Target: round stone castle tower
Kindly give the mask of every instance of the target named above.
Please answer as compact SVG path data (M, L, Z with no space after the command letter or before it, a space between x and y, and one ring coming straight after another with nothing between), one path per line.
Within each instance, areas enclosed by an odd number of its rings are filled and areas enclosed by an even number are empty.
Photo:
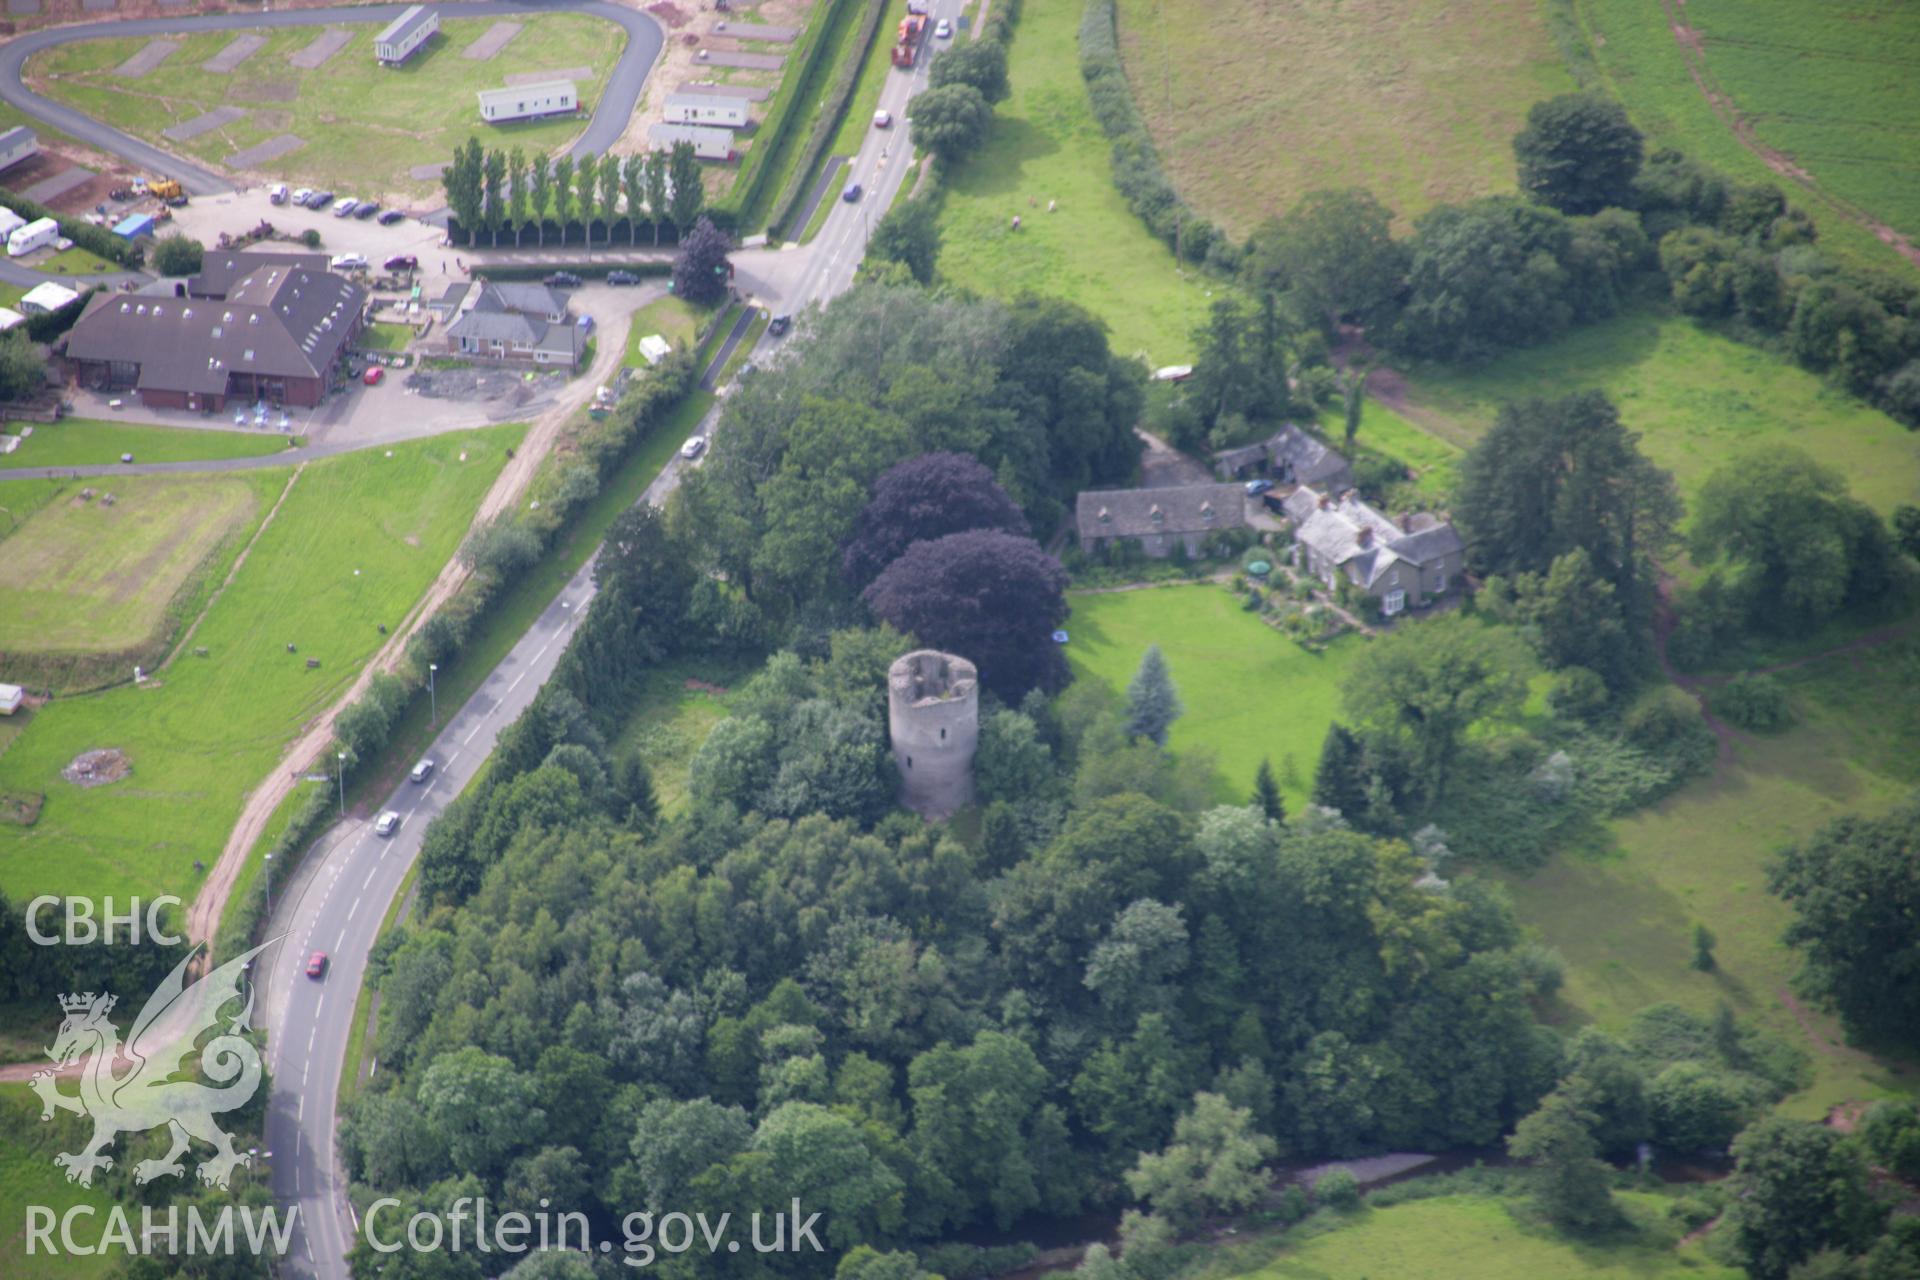
M894 660L889 670L889 727L892 749L900 777L900 803L928 818L946 817L969 803L973 797L972 763L978 743L979 719L977 669L968 659L934 650L917 650Z

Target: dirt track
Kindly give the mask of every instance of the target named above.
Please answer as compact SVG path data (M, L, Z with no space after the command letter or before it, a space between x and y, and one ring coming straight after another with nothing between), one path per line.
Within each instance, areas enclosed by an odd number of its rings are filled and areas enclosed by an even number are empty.
M448 562L424 596L337 702L313 720L249 797L221 854L196 898L187 917L190 942L210 941L223 915L240 871L274 810L290 795L300 776L320 758L331 742L334 717L362 694L375 672L395 668L413 631L458 589L470 572L456 557ZM626 351L630 315L613 316L598 329L594 366L576 378L534 425L481 503L471 527L478 527L512 505L526 488L540 461L550 452L563 424L588 401L598 385L611 380Z

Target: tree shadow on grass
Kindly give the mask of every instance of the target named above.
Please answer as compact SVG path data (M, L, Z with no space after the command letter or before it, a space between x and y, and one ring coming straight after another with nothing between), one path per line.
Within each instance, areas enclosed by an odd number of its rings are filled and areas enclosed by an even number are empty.
M1052 136L1029 121L1018 117L1002 116L995 119L989 145L961 168L954 185L956 192L968 196L1001 196L1026 190L1030 183L1026 175L1026 167L1060 151L1060 143Z

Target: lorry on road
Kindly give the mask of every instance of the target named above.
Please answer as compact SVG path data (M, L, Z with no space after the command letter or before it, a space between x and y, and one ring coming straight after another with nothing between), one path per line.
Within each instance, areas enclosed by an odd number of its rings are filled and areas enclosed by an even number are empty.
M921 41L927 26L926 14L909 12L908 16L900 21L898 28L898 38L891 52L892 65L901 68L912 68L915 64Z

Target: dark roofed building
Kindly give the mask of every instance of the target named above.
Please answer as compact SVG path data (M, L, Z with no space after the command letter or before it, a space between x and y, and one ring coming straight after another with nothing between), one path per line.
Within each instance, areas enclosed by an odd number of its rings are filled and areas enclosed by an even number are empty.
M1189 555L1199 555L1209 533L1246 526L1245 495L1240 487L1231 483L1142 489L1081 491L1076 500L1076 525L1080 547L1092 554L1119 540L1136 541L1148 557L1165 558L1177 543L1184 545Z
M1463 571L1464 543L1451 523L1429 512L1411 513L1396 521L1373 509L1352 490L1337 498L1304 485L1285 498L1283 509L1293 524L1295 565L1333 587L1339 574L1381 601L1383 614L1391 616L1409 607L1419 608L1456 587Z
M223 412L230 402L265 402L302 407L317 406L333 381L342 357L361 327L367 295L359 286L312 263L314 255L236 254L208 261L213 271L177 284L175 296L102 294L67 334L64 354L82 384L106 391L133 390L149 408Z
M446 328L446 349L449 355L500 362L560 366L576 370L585 350L586 334L568 311L567 296L539 284L483 282L470 307Z
M177 293L183 283L188 297L224 299L241 280L265 267L301 268L311 272L325 272L330 268L326 255L318 253L244 250L236 251L209 252L204 256L201 271L183 281L161 281L161 286L175 286L168 291Z
M1348 459L1289 422L1267 439L1251 444L1217 452L1213 456L1216 473L1224 480L1265 476L1283 484L1306 484L1337 493L1353 486Z

